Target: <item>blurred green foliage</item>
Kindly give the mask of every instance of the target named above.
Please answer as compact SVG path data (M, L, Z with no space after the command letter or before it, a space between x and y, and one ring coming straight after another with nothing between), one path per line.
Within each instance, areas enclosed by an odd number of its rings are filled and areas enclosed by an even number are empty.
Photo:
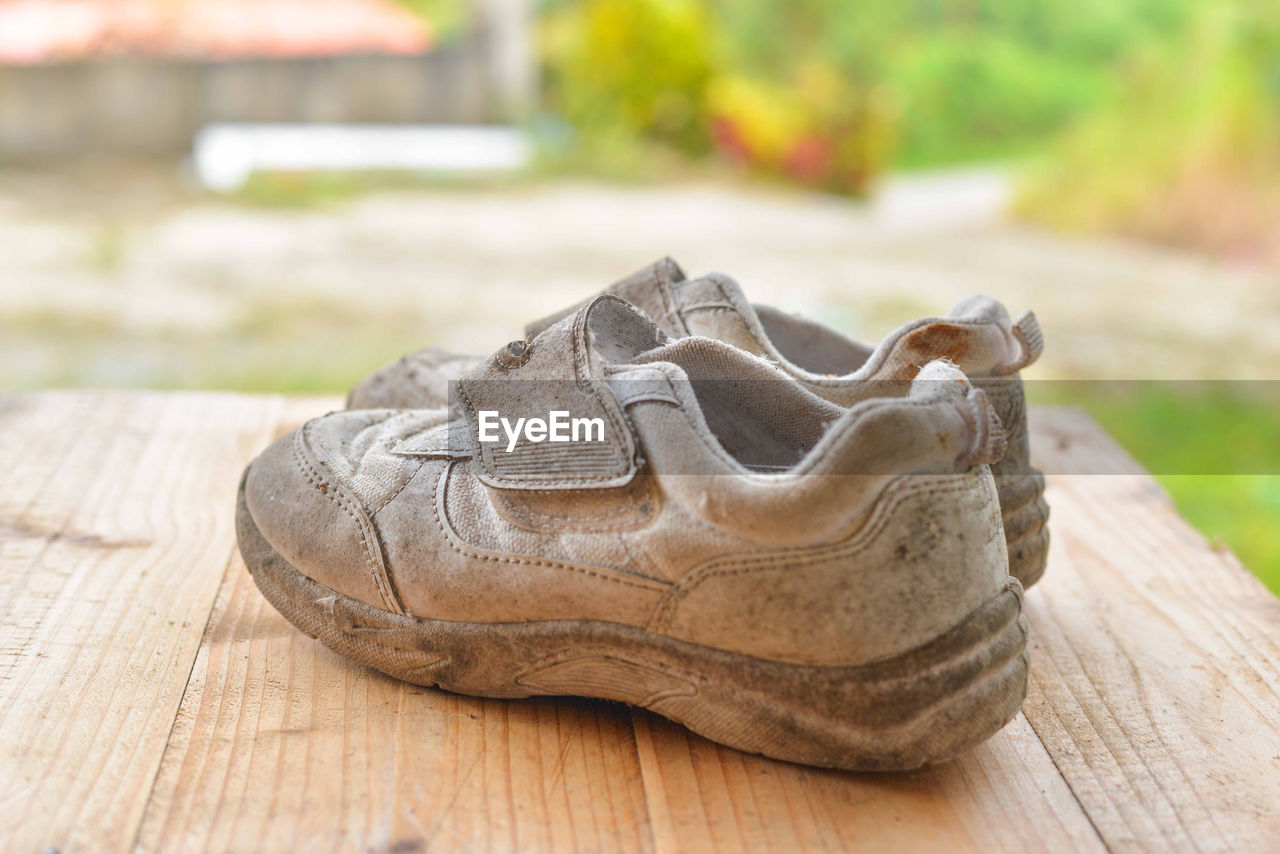
M1179 511L1198 529L1216 544L1230 548L1251 571L1273 592L1280 596L1280 534L1277 530L1280 517L1280 475L1163 475L1158 478L1170 494Z
M848 4L839 0L750 1L720 4L731 61L758 73L775 76L798 58L823 62L857 87L875 88L895 109L896 163L908 165L951 162L1017 153L1040 144L1071 120L1110 100L1116 66L1143 44L1168 38L1184 25L1192 0L909 0L899 3Z
M942 33L916 42L896 52L888 76L907 110L902 122L903 146L900 159L908 166L997 158L1019 154L1097 104L1107 96L1108 76L1104 67L1061 56L1042 55L1033 44L989 34Z
M613 0L584 0L552 9L545 18L541 39L543 54L549 59L546 84L558 112L580 132L598 136L649 139L666 142L690 153L703 153L709 144L703 117L703 93L713 71L712 21L708 8L697 0L639 0L630 3Z
M1028 216L1053 226L1126 233L1258 260L1280 261L1280 102L1280 5L1272 0L1223 0L1198 4L1194 24L1173 41L1136 58L1124 79L1122 92L1112 107L1077 127L1028 178L1020 207Z
M435 38L439 42L448 41L462 32L472 19L470 4L464 0L396 0L397 3L425 19L430 25Z
M576 130L578 144L589 150L617 150L639 141L666 145L698 158L710 151L750 169L841 192L862 193L873 176L890 164L922 165L1007 156L1039 146L1073 120L1113 102L1125 59L1184 31L1197 0L926 0L889 4L851 4L838 0L554 0L544 4L542 47L546 70L547 106Z
M1163 484L1182 514L1214 543L1230 548L1273 592L1280 594L1280 424L1280 391L1274 383L1140 383L1044 382L1027 385L1032 403L1070 404L1083 407Z
M866 192L873 178L883 169L893 144L890 110L877 89L855 87L824 64L812 63L796 68L783 84L743 75L725 74L714 79L705 99L715 147L723 159L749 169L830 190L855 194Z

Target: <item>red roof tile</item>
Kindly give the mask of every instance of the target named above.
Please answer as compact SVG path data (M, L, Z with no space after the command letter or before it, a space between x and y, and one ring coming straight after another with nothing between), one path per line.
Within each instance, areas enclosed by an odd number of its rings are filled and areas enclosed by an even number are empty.
M321 56L352 53L409 54L426 52L433 41L428 23L389 0L0 0L0 63L35 63L70 60L106 54L131 54L217 58Z

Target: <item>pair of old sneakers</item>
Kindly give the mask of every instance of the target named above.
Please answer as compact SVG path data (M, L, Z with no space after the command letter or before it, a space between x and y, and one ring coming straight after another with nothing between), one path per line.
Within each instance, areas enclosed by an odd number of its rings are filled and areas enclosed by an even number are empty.
M996 732L1019 709L1028 685L1022 591L1043 573L1047 543L1042 477L1030 467L1020 372L1041 352L1040 335L1031 314L1015 322L989 297L965 299L945 317L911 322L872 349L816 323L748 303L734 281L718 274L689 279L667 258L617 283L585 304L529 325L527 337L484 359L428 349L381 370L352 391L349 410L317 418L269 447L249 466L241 483L237 518L241 552L263 594L295 625L345 656L411 682L496 698L568 693L643 705L725 745L786 760L851 769L905 769L949 758Z

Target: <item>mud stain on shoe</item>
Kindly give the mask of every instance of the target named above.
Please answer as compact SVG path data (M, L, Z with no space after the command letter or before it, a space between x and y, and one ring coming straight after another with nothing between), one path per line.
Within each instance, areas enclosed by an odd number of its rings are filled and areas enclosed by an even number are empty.
M963 361L968 354L972 343L969 331L963 327L951 323L938 322L927 325L907 335L904 342L913 352L924 355L930 360L945 357L957 363Z

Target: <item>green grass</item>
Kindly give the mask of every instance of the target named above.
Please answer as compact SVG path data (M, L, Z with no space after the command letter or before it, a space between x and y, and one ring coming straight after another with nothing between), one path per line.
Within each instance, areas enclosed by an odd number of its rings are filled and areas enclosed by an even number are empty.
M1274 592L1280 595L1280 383L1103 383L1049 382L1030 385L1029 395L1033 402L1081 405L1159 480L1184 516L1216 544L1228 547Z
M530 179L530 173L507 174L503 173L445 173L409 171L303 172L268 172L254 173L243 187L223 197L224 201L268 209L305 210L337 206L372 192L444 191L458 189L509 188Z

